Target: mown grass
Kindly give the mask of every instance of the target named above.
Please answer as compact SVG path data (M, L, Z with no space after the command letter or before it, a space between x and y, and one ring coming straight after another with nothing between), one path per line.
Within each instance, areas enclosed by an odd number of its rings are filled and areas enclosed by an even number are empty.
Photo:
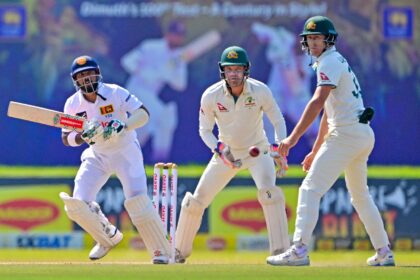
M119 249L114 250L102 260L93 263L87 259L88 250L39 250L5 249L0 252L0 279L12 279L16 280L25 279L104 279L186 279L190 280L199 279L238 279L242 280L253 279L300 279L304 280L325 279L419 279L420 271L419 252L396 252L397 267L366 267L365 260L373 252L363 251L333 251L311 252L311 267L275 267L265 264L266 252L246 252L224 251L215 252L205 251L194 251L187 264L167 265L151 265L147 254L143 251Z

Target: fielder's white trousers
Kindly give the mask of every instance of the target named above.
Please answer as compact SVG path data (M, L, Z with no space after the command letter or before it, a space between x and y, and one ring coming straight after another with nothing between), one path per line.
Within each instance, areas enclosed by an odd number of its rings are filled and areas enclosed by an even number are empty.
M367 183L367 161L374 145L374 135L373 131L369 125L357 123L353 125L335 128L331 130L329 136L322 145L315 158L309 171L300 188L299 194L296 223L293 241L308 244L318 219L320 200L323 195L329 190L344 170L346 185L351 197L351 201L364 225L373 245L375 249L378 249L387 246L389 242L381 216L369 193Z

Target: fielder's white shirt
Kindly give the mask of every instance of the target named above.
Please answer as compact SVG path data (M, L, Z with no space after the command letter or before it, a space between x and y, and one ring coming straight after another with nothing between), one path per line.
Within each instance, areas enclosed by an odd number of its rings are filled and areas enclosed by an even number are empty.
M276 132L276 140L278 142L286 137L286 125L282 114L272 95L270 89L263 83L251 78L245 80L244 90L235 103L234 99L226 87L226 82L223 80L210 86L204 93L201 99L201 105L199 117L199 128L201 137L207 146L212 150L216 147L217 139L212 132L215 122L218 128L218 139L228 145L233 150L245 150L254 145L267 145L269 144L263 128L263 113L266 113Z
M138 98L131 94L125 89L117 85L103 83L98 90L99 94L107 100L105 100L98 96L94 104L86 100L80 90L75 93L67 99L64 108L64 113L75 115L82 116L89 120L98 120L104 128L112 119L117 119L125 122L128 118L128 114L130 114L142 106L142 102ZM124 131L123 134L105 141L99 141L91 146L92 150L98 152L109 152L116 149L124 147L128 143L136 141L137 137L135 130L130 131ZM70 130L63 129L63 131L68 131Z
M359 119L359 116L364 109L361 93L360 85L354 73L346 60L340 53L336 51L335 47L332 47L319 56L313 66L316 71L317 77L317 86L326 85L334 86L327 99L325 105L325 109L327 114L329 127L333 127L344 126L358 123Z

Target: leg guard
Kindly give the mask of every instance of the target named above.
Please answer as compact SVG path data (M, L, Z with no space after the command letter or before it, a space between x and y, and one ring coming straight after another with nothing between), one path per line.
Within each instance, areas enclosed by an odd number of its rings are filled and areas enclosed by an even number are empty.
M60 197L63 201L65 205L65 210L69 218L75 222L91 235L95 241L104 247L111 248L120 242L122 238L122 235L115 226L111 224L102 212L99 205L95 202L86 202L70 197L67 193L61 192Z
M166 238L166 231L159 216L155 210L148 196L146 195L140 195L127 199L124 204L127 211L132 221L142 238L150 254L153 257L165 256L170 257L170 246L168 241Z
M288 224L285 206L285 200L284 195L281 189L277 187L270 187L258 191L258 199L263 209L264 214L267 226L269 240L270 246L270 254L275 255L281 253L287 250L290 246L290 241L288 233Z
M184 259L191 255L192 247L194 238L198 231L201 224L202 218L205 208L202 203L195 198L190 192L187 192L182 202L181 211L178 222L175 238L176 248L179 253L179 258Z

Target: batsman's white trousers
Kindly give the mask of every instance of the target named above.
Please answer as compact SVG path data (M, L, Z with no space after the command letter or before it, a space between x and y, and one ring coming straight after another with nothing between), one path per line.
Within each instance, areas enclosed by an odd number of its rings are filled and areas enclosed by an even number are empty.
M369 193L367 183L367 160L374 146L374 133L370 126L366 124L357 123L353 125L338 127L331 129L328 136L315 157L311 167L299 190L299 195L295 231L293 241L309 244L311 236L317 222L321 197L329 190L344 170L346 185L351 197L352 203L365 227L375 249L377 249L387 246L389 242L381 216Z
M112 174L116 174L123 187L124 194L127 199L142 194L147 194L147 181L144 167L142 151L137 141L133 142L119 149L111 150L106 153L98 153L89 148L84 151L81 157L82 162L75 178L73 197L85 201L95 201L97 194Z

